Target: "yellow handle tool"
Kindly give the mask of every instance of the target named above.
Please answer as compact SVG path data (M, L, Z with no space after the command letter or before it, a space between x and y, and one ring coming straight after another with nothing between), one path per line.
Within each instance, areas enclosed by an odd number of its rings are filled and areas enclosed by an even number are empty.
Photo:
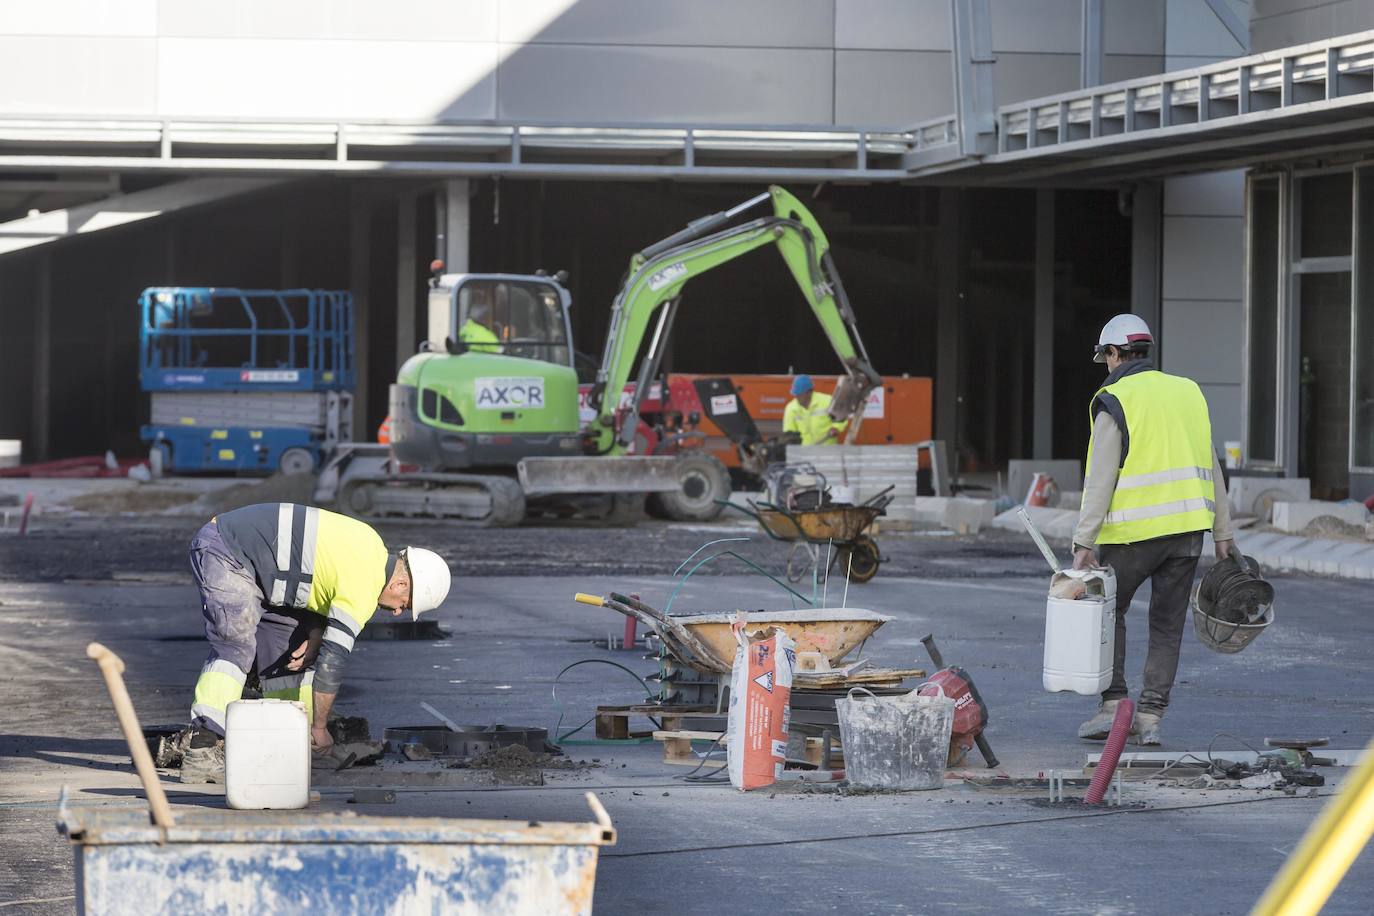
M575 593L575 602L601 607L607 606L604 597L584 593Z

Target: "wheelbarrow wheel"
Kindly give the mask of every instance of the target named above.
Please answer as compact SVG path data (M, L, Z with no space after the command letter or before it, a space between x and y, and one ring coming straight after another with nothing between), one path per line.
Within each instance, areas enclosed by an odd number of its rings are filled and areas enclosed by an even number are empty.
M803 542L795 542L789 552L786 565L786 577L788 581L794 583L802 581L808 574L816 562L807 543Z
M870 581L877 573L882 560L876 542L866 535L860 535L848 551L850 557L841 557L842 568L847 567L852 581L862 583Z

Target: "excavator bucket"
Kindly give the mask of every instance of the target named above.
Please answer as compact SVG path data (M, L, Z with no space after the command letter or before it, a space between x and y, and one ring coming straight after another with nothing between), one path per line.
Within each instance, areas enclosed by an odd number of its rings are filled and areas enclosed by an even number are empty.
M639 456L533 457L522 459L517 466L520 485L527 496L585 493L633 493L672 492L680 488L676 458Z

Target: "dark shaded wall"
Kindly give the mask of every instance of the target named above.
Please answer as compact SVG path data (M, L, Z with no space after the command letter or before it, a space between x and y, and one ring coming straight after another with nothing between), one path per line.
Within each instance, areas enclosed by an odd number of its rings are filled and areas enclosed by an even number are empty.
M423 333L426 266L434 252L432 186L402 180L319 180L304 182L166 218L50 245L0 261L0 436L33 439L34 316L40 264L51 260L52 335L51 456L143 452L137 430L148 414L137 380L138 293L148 285L297 286L352 289L358 302L361 345L367 350L366 425L356 435L369 438L387 410L387 389L396 367L398 201L403 194L416 198L415 302L416 327ZM957 385L957 445L963 467L989 470L1029 453L1036 410L1055 410L1055 456L1078 457L1087 443L1086 403L1102 374L1089 358L1099 327L1111 315L1129 308L1130 222L1117 211L1115 192L1058 192L1056 204L1055 405L1032 404L1035 220L1034 191L1007 189L966 191L949 198L933 188L858 186L791 187L812 207L827 235L873 362L882 374L936 376L938 348L948 343L959 351L958 372L936 386ZM728 208L764 189L748 185L473 180L470 270L496 272L569 271L577 348L599 360L611 305L631 254L711 212ZM693 281L687 287L666 368L687 372L836 372L838 362L775 250L770 245ZM936 319L941 291L956 298L957 328L944 342ZM955 200L958 213L940 213L940 200Z

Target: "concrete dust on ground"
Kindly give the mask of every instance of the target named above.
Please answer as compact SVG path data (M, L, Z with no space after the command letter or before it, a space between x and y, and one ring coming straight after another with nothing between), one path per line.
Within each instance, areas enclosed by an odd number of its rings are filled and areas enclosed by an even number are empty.
M196 492L183 489L163 488L149 484L111 492L97 492L82 494L68 499L65 504L71 510L93 514L158 513L195 502L199 498Z

